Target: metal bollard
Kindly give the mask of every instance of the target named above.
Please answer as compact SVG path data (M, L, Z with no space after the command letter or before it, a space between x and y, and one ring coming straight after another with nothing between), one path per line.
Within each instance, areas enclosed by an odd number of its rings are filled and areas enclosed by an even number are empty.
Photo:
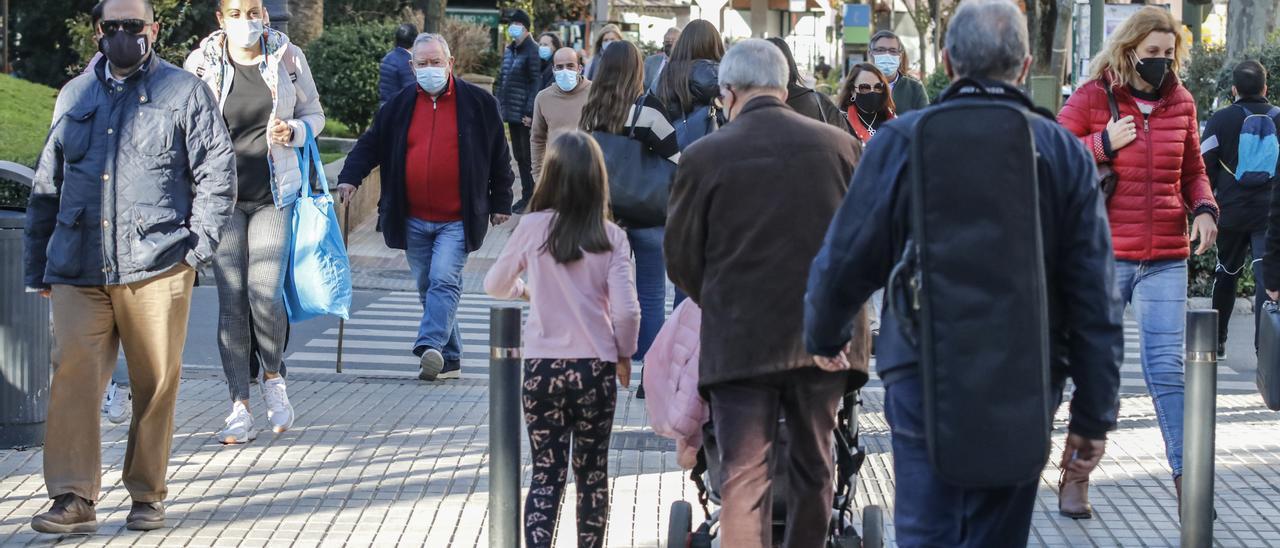
M1216 412L1217 346L1218 315L1216 310L1194 310L1187 313L1183 458L1184 462L1183 495L1181 510L1181 547L1186 548L1212 547L1215 437Z
M520 476L520 435L522 418L520 398L521 371L521 309L515 307L491 308L490 329L491 352L489 408L490 412L489 437L489 546L497 548L517 547L521 545Z

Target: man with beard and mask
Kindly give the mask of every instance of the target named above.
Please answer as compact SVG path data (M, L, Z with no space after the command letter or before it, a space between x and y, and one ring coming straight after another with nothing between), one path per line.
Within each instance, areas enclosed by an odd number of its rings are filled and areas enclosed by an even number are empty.
M658 79L670 56L673 47L680 35L680 29L672 27L668 29L664 35L662 50L647 57L644 62L644 76L643 81L645 90L651 90L658 81Z
M541 174L544 155L547 145L560 133L578 128L589 95L591 82L582 76L583 66L579 61L580 57L572 48L561 48L552 56L554 80L553 86L543 90L536 97L531 139L533 167L535 173Z
M417 338L410 348L420 361L419 378L426 381L460 378L462 349L456 314L462 290L462 271L469 253L481 247L489 226L505 223L511 214L513 175L497 102L491 94L453 75L454 60L444 37L424 32L414 40L412 61L418 85L402 90L380 109L370 129L362 135L348 156L339 177L338 192L345 202L376 166L381 168L379 220L387 247L404 250L424 309Z
M722 462L721 543L728 547L771 546L771 449L780 436L790 441L785 546L822 546L828 529L833 489L832 434L840 397L867 381L868 335L863 317L846 361L818 366L805 351L802 339L805 282L812 260L843 197L862 149L851 134L797 113L786 105L789 71L784 55L772 42L751 38L731 47L719 65L718 83L730 123L690 145L683 154L672 187L665 242L667 272L671 280L703 309L699 389L708 395Z
M25 228L25 286L51 299L54 334L53 370L44 456L44 477L53 508L31 520L33 530L51 534L93 533L98 527L94 506L101 488L98 404L122 343L132 384L133 417L122 474L133 504L125 525L130 530L150 530L164 526L165 482L195 268L213 260L221 229L229 218L236 198L236 161L230 137L215 101L204 82L152 53L159 28L148 0L108 0L104 4L99 45L104 56L91 71L72 80L59 92L50 133L38 162Z

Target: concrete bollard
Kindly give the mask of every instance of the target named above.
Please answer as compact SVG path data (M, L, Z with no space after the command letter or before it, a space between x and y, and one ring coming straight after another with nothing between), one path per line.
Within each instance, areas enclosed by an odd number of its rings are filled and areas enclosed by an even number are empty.
M1184 472L1182 480L1183 493L1180 513L1181 523L1181 547L1186 548L1210 547L1213 543L1213 501L1216 411L1217 345L1218 313L1214 310L1194 310L1187 313L1185 369L1186 373L1183 450Z
M491 351L489 407L490 414L489 433L489 546L493 548L517 547L521 545L520 436L522 419L520 389L522 373L521 354L521 309L515 307L491 308L490 329L490 341Z

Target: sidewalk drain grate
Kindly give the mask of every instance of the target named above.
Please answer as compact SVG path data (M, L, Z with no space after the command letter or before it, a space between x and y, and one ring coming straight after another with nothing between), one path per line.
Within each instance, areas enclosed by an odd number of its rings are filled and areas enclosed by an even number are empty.
M675 440L662 437L650 432L626 432L612 434L610 448L627 451L647 451L674 452L676 448Z

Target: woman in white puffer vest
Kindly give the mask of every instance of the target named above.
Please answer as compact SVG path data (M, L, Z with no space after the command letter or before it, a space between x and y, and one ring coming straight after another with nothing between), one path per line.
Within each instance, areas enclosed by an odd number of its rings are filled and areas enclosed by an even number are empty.
M250 353L256 353L264 371L261 385L270 425L276 433L292 427L295 412L289 402L282 373L283 351L289 326L282 291L289 258L293 205L303 187L297 151L306 144L308 129L318 136L326 122L305 54L283 34L267 27L268 15L260 0L221 0L217 17L221 28L206 38L188 57L183 67L207 83L219 104L237 155L238 199L232 218L223 228L214 264L219 296L218 344L232 404L225 428L216 437L224 444L252 442L257 432L249 409Z

